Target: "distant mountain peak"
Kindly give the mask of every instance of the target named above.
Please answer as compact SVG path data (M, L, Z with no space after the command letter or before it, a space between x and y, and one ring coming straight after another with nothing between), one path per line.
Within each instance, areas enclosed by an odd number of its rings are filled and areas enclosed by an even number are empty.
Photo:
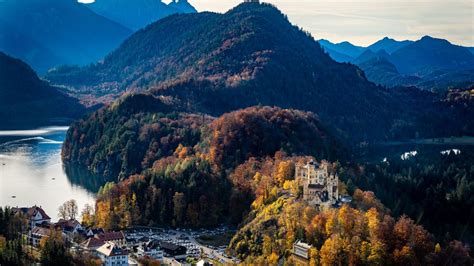
M198 11L186 0L173 0L168 4L166 4L160 0L97 0L94 2L86 5L95 12L101 15L119 23L133 30L137 30L167 16L177 13L194 13Z

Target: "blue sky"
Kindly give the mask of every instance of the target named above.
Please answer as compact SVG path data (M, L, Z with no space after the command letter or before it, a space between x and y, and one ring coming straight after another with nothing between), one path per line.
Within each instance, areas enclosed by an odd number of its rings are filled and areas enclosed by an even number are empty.
M300 26L312 33L316 39L324 38L336 42L347 40L355 44L367 45L386 36L401 40L406 39L416 40L425 35L447 39L454 43L467 46L474 46L474 0L269 0L265 2L273 3L289 16L291 22ZM237 0L188 0L200 11L209 11L224 12L241 2Z

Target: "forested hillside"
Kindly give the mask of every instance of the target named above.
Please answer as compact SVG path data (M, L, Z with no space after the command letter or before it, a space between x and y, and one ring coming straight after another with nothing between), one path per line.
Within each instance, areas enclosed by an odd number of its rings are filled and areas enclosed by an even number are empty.
M127 97L107 110L99 110L88 120L77 123L68 131L68 138L63 148L63 158L68 163L78 163L84 166L91 166L90 170L126 179L116 185L108 184L99 192L96 221L103 228L122 228L132 224L166 225L196 227L213 226L223 222L237 225L248 210L254 194L253 190L246 186L245 178L238 173L244 169L240 165L249 162L265 161L265 158L286 154L297 155L302 154L315 156L320 159L336 158L344 152L338 149L337 141L325 131L314 114L299 111L265 107L253 107L227 114L217 119L174 111L157 99L155 105L148 104L140 110L131 110L127 108L129 101L145 102L148 96L138 95ZM290 165L286 163L285 175L292 175ZM126 202L127 206L120 208L111 208ZM261 141L269 142L262 150Z

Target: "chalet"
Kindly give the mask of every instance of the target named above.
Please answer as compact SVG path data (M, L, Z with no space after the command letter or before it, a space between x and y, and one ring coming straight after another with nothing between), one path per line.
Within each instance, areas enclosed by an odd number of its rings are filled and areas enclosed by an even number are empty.
M62 219L61 219L54 225L57 227L61 228L64 233L69 234L77 234L83 231L83 227L82 226L77 220L73 219L68 220Z
M112 231L110 232L101 233L96 235L95 236L95 237L105 242L111 242L119 246L124 246L127 244L125 236L123 232L122 231L118 232L114 232Z
M295 178L299 183L303 185L303 200L314 206L329 205L333 205L337 203L339 197L338 184L338 175L331 171L329 163L324 161L321 164L311 161L305 164L299 163L296 164L295 173Z
M310 257L310 250L312 246L306 243L300 241L296 241L293 245L292 257L295 264L298 265L309 265Z
M187 251L186 247L177 245L167 242L162 241L161 243L160 241L160 246L161 250L163 250L165 254L169 256L169 257L173 257L177 259L185 259L186 257L186 251Z
M128 266L128 260L129 258L128 251L122 249L117 246L116 244L112 243L106 243L95 250L103 262L103 265L108 266Z
M31 229L38 225L44 224L45 225L50 224L51 220L51 219L45 212L42 208L35 205L35 206L31 207L13 208L13 212L22 214L23 215L28 219L28 225L29 229Z

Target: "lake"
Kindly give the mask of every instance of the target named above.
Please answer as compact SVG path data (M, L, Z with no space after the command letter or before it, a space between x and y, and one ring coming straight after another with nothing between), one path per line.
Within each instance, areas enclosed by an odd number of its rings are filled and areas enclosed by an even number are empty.
M77 173L77 171L66 171L61 159L61 147L66 135L67 127L48 127L31 130L5 131L0 130L0 206L31 206L36 205L42 207L53 220L58 219L57 214L58 207L64 202L70 199L76 199L80 212L86 203L94 205L95 199L94 188L78 185L82 179L88 180L88 176L72 176L71 172Z

